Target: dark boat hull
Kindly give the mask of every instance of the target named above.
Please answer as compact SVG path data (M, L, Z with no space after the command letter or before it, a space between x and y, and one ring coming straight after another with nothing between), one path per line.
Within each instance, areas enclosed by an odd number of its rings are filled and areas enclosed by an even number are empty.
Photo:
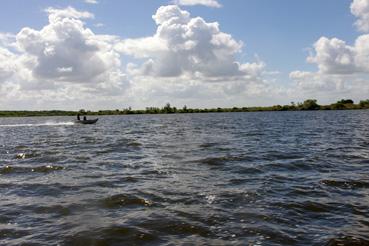
M77 120L76 123L81 124L94 124L99 120L97 119L93 119L91 120Z

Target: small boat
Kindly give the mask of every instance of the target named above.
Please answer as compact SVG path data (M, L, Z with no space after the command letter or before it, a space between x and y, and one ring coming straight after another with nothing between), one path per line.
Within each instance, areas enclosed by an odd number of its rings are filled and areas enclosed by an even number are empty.
M88 120L77 120L76 123L83 124L95 124L98 120L98 118L94 119Z

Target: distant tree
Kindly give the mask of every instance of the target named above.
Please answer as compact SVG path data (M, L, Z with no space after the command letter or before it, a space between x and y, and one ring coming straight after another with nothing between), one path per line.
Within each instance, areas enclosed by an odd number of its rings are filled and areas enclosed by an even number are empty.
M162 108L163 113L174 113L174 111L171 107L170 103L167 103L163 108L163 110Z
M307 99L309 100L305 100L301 106L301 109L304 110L316 110L320 108L320 106L321 105L317 104L317 100L315 99Z
M278 111L282 110L282 106L280 105L276 105L272 106L272 108L273 111Z
M296 110L297 108L296 103L292 101L289 106L288 104L287 107L288 105L288 110Z
M359 104L360 107L363 108L369 108L369 99L365 100L361 100Z
M182 109L183 114L184 113L187 113L188 112L187 107L185 104Z
M281 111L287 111L291 109L293 107L289 105L283 105L281 109Z
M346 108L345 106L346 105L340 102L336 102L338 103L331 104L330 107L332 110L342 110Z
M336 103L343 104L354 104L354 101L350 99L343 99L339 101Z
M133 114L134 112L133 113L132 109L130 105L127 109L124 109L124 113L127 114Z
M331 104L330 107L331 109L338 110L349 109L354 108L354 101L350 99L342 99L339 101L336 102L338 103Z

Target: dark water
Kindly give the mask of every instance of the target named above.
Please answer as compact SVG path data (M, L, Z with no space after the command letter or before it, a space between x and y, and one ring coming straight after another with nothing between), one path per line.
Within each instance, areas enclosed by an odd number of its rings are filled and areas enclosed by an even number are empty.
M16 118L0 119L0 245L284 245L369 245L369 111L322 111L318 112L285 112L131 116L101 117L97 125L73 125L69 117L36 118Z

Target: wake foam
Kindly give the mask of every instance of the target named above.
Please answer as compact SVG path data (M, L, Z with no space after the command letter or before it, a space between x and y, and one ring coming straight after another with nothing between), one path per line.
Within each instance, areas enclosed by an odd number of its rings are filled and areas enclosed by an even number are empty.
M50 121L42 123L28 124L12 124L0 125L0 127L33 127L50 126L69 126L74 125L74 122L70 121L66 122L48 122Z

